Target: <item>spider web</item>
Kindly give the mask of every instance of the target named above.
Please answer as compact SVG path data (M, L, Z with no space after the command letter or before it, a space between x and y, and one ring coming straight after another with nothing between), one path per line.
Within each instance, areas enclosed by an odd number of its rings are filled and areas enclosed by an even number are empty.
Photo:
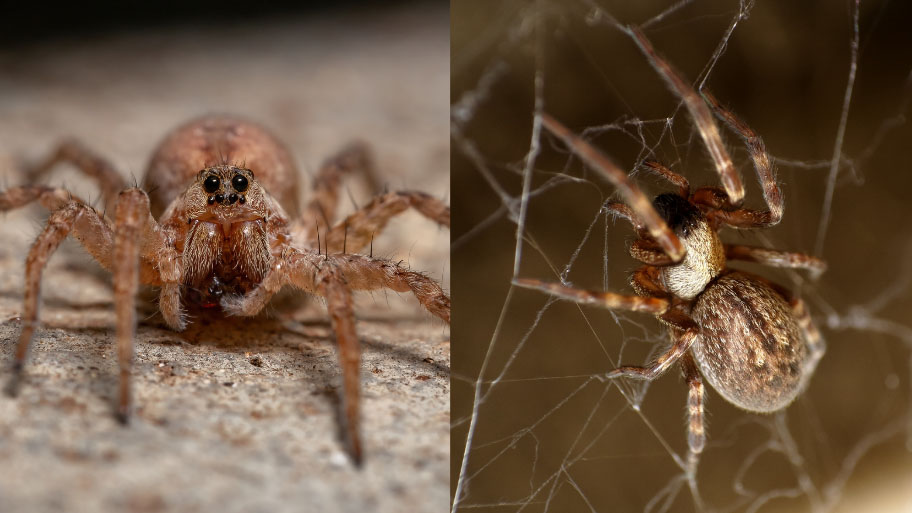
M452 397L452 511L908 511L912 503L907 484L912 473L912 411L909 370L912 365L912 239L906 147L912 132L906 120L912 88L912 42L901 22L907 14L897 2L847 2L813 6L781 1L758 4L729 1L628 2L544 1L460 2L452 4L452 43L453 243L455 340ZM586 308L509 285L514 277L561 280L582 288L632 293L626 279L637 265L625 251L634 234L627 223L606 217L602 205L618 199L613 187L580 164L564 147L542 131L536 112L548 112L610 155L651 195L670 188L635 169L646 158L656 159L686 176L694 186L719 183L717 174L689 118L621 27L637 23L658 49L691 83L707 88L765 139L786 199L785 219L774 229L747 232L723 231L722 240L814 254L828 261L830 270L816 282L803 273L734 264L784 284L804 298L829 347L807 391L786 411L766 416L739 411L709 388L706 397L708 441L695 476L686 474L685 386L676 367L652 382L604 381L600 376L620 363L641 364L656 356L669 343L663 328L649 316ZM762 196L745 150L731 133L724 135L747 188L746 205L760 209Z

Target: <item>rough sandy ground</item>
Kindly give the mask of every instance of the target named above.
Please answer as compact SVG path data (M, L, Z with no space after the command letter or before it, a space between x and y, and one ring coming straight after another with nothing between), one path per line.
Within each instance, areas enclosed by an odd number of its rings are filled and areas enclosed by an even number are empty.
M137 413L128 429L118 425L111 414L117 381L110 278L74 243L68 241L51 262L44 279L44 328L38 332L19 398L0 397L0 511L442 511L447 507L449 487L449 329L420 310L413 299L392 293L359 297L358 327L364 350L362 369L364 469L353 469L339 439L337 415L339 376L331 330L319 301L302 301L294 310L273 309L272 317L216 323L198 322L185 333L172 333L149 305L137 333L134 379ZM448 22L446 8L414 10L279 21L255 26L197 27L50 44L0 56L0 173L4 186L28 181L14 168L15 157L40 157L63 135L76 135L111 160L125 174L140 177L151 149L168 129L192 116L214 111L238 113L260 121L279 133L294 152L303 173L313 172L322 159L356 136L372 143L389 188L412 187L445 198L448 192ZM24 255L47 214L35 206L2 216L0 234L0 362L8 362L19 331ZM374 253L405 261L449 285L448 234L414 214L406 214L374 243ZM61 168L48 179L87 197L98 197L94 187L71 169ZM352 196L364 199L364 191L352 183Z

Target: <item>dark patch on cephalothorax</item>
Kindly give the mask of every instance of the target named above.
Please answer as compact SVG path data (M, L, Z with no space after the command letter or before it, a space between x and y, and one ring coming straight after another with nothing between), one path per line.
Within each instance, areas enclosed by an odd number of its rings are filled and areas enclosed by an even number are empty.
M674 232L687 236L693 230L704 217L700 210L686 199L676 194L665 193L657 196L653 202L653 206L659 214Z

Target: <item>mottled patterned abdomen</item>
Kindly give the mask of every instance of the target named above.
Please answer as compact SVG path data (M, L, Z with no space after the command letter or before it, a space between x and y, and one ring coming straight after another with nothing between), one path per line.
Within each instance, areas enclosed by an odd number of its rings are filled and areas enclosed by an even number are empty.
M701 336L692 349L702 373L715 390L731 403L746 410L758 412L772 412L783 408L793 401L803 387L802 371L808 356L808 349L801 330L786 299L758 278L748 273L734 272L722 276L710 284L697 299L692 311L693 318L701 328Z

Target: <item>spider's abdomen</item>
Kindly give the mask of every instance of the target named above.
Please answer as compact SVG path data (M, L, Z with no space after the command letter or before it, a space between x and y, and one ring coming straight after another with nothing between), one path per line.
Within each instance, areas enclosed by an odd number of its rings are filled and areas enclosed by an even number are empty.
M731 403L746 410L758 412L772 412L783 408L793 401L801 390L805 381L803 373L808 356L807 343L788 302L776 291L752 275L741 272L732 272L719 277L698 297L691 314L701 329L701 338L691 347L701 372L716 391Z

